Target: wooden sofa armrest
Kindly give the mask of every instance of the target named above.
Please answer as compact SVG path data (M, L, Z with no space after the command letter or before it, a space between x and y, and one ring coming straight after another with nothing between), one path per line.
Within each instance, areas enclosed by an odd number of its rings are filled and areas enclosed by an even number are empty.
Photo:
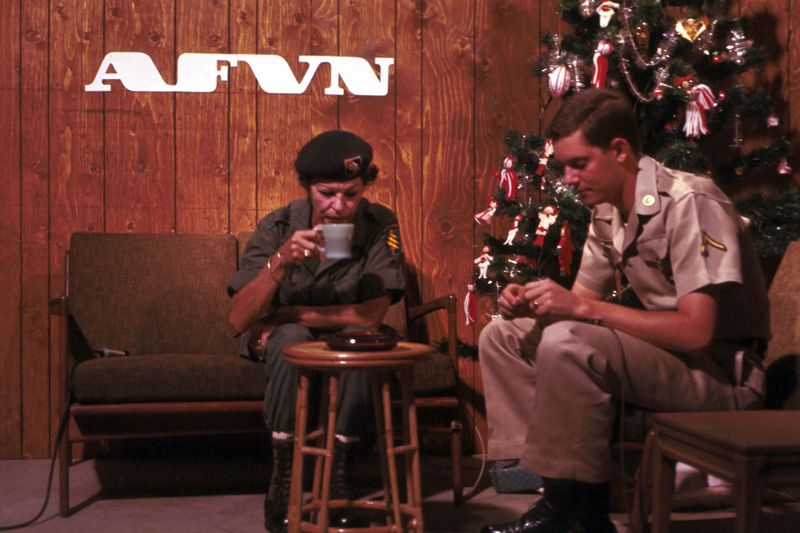
M457 369L457 337L456 314L456 296L451 293L407 309L407 320L411 322L419 319L434 311L443 310L447 311L447 328L448 354L453 364L455 369Z
M444 427L431 426L427 429L439 432L448 432L451 437L451 452L453 483L453 502L456 507L462 506L463 500L462 459L462 418L466 412L462 403L464 396L464 385L459 376L459 364L457 356L456 296L452 293L407 309L407 322L411 322L419 319L434 311L445 311L447 315L447 351L455 377L455 389L452 394L441 394L434 396L418 396L415 400L416 408L451 409L455 410L455 416L450 421L449 425Z
M448 295L437 298L409 308L407 313L408 315L408 320L415 320L436 310L453 308L455 312L455 295L449 293Z

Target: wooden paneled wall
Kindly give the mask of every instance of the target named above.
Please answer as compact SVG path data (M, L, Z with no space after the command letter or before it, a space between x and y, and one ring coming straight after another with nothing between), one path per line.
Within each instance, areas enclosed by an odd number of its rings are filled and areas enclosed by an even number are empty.
M252 228L261 216L301 194L291 163L303 141L328 128L355 130L372 143L382 175L367 195L395 209L400 218L406 256L419 272L422 297L453 291L462 299L482 232L474 227L472 215L482 208L495 183L488 174L501 163L504 135L509 128L539 129L540 80L532 73L542 33L557 29L556 0L50 0L2 0L0 67L0 317L0 458L48 458L59 419L58 324L47 314L47 299L63 293L64 254L73 231L237 233ZM299 55L346 55L395 58L387 97L325 96L326 74L320 71L304 96L262 93L248 67L230 68L230 79L211 94L125 92L117 82L109 93L85 93L106 52L141 51L150 55L167 83L174 83L177 55L187 52L279 54L300 74ZM774 61L764 73L787 103L781 114L785 128L800 126L799 1L739 0L734 7L745 13L768 12L775 20ZM460 371L469 389L476 425L483 428L480 381L475 362L464 359ZM465 326L461 317L459 335L468 342L476 342L478 329Z

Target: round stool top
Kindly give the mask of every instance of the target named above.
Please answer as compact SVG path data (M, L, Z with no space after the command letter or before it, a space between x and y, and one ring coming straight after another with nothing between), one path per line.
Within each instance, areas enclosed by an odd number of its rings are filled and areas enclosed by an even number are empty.
M384 350L366 351L357 351L335 350L329 349L325 342L317 341L291 344L283 348L283 355L287 361L298 366L319 369L353 368L366 369L389 369L402 366L415 364L428 358L433 350L432 346L424 344L400 341L394 348Z

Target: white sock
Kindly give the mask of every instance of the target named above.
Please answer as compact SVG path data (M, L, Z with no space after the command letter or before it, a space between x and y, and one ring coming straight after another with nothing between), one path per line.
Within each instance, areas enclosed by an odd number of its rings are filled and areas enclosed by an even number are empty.
M348 436L337 434L335 434L335 439L345 444L356 443L360 442L360 437L356 436Z

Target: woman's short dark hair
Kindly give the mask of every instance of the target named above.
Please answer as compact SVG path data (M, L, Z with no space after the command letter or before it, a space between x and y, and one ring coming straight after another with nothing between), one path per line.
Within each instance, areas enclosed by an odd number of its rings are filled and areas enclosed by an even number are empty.
M637 118L626 96L619 92L605 89L587 89L567 99L551 121L545 134L554 141L564 138L579 130L590 145L606 149L614 138L620 137L627 140L636 154L641 152L641 144Z

